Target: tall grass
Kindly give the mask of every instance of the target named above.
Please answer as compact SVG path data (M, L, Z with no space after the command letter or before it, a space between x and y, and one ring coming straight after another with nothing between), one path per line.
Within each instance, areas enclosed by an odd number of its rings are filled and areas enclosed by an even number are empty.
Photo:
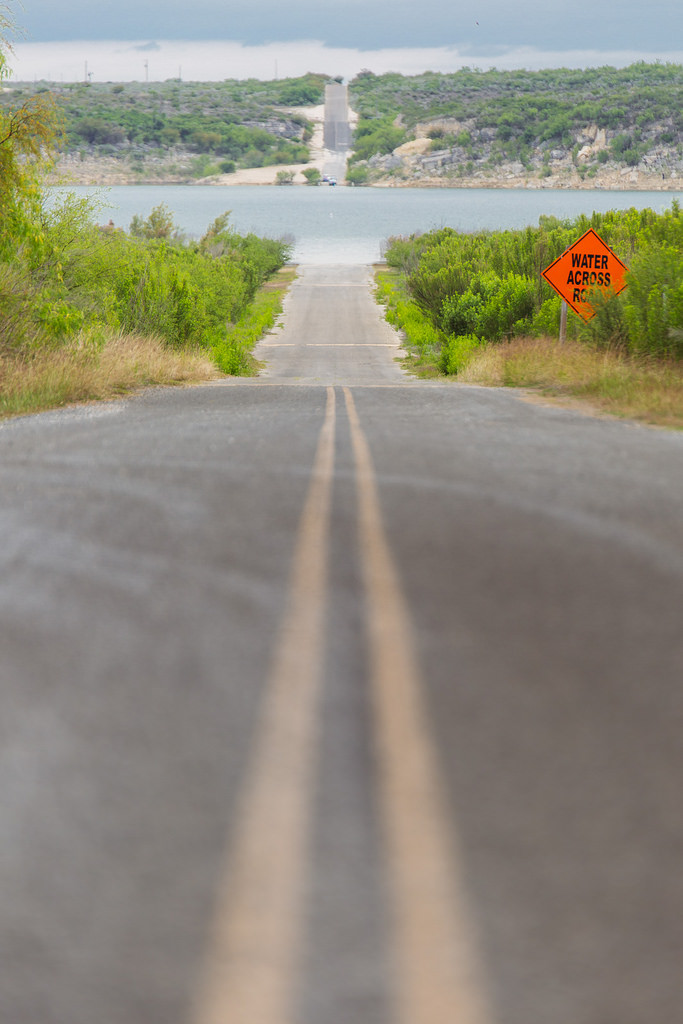
M458 375L458 380L465 383L530 388L544 395L576 400L599 411L652 424L683 429L683 365L677 361L635 356L616 350L604 350L574 341L561 344L550 338L517 338L507 343L487 346L473 353L467 364Z
M36 412L73 403L117 397L146 386L190 384L218 377L219 373L211 359L205 353L189 350L170 350L160 338L111 332L102 335L96 340L83 332L65 344L50 349L38 348L22 352L0 355L0 417Z

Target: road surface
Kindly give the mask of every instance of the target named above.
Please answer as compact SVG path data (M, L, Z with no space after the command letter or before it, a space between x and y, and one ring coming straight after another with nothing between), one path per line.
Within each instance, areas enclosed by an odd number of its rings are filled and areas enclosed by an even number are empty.
M349 119L348 96L347 86L337 83L330 83L325 86L325 103L323 133L323 141L325 153L323 168L324 173L340 182L345 179L347 158L351 155L352 141L352 133Z
M528 402L514 392L416 382L400 372L397 340L379 317L368 288L368 269L306 268L288 298L285 321L259 348L269 365L260 379L173 390L7 421L0 425L0 836L0 1021L16 1024L646 1024L683 1017L683 817L681 810L683 695L683 436Z

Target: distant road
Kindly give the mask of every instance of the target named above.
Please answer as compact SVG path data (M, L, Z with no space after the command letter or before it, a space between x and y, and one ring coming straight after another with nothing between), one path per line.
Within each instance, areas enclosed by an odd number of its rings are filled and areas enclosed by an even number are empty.
M407 384L408 380L398 361L402 354L399 337L383 318L383 312L372 296L372 272L370 267L349 265L329 266L304 265L299 268L298 275L286 297L283 325L265 337L254 353L267 364L259 381L295 383L311 385L376 384Z
M323 139L326 152L324 168L324 173L334 177L339 181L344 181L346 170L346 161L351 150L352 142L352 135L349 121L348 98L348 91L345 85L337 83L332 83L325 86L325 106Z
M19 1024L639 1024L683 1019L683 816L680 811L683 770L683 435L530 403L509 391L414 381L397 365L398 342L373 305L368 268L305 268L287 300L285 320L260 346L264 375L5 421L0 434L0 1021Z

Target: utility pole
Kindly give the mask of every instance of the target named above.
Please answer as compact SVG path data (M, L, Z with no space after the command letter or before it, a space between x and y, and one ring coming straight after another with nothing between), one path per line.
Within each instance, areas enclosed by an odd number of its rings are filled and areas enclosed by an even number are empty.
M145 60L144 64L145 70L145 81L148 82L149 78L148 71L149 73L149 64L148 60Z

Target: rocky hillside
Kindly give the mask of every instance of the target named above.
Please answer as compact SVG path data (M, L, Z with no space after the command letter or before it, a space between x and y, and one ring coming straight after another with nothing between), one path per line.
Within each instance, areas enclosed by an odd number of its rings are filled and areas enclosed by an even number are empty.
M480 72L464 70L453 75L427 74L410 78L391 74L377 77L365 71L350 84L352 102L360 114L356 154L349 172L356 184L529 187L680 189L683 185L683 71L679 65L635 65L625 69L553 70L538 72Z

